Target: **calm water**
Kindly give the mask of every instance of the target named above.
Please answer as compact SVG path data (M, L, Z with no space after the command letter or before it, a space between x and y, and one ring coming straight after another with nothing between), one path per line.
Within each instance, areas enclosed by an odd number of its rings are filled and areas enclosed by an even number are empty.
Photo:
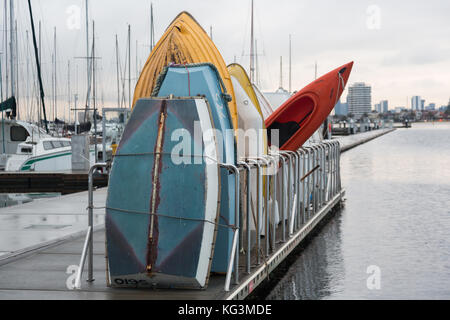
M413 129L401 129L342 154L341 166L343 184L346 190L345 208L332 219L310 243L284 277L269 295L267 299L450 299L450 124L414 124ZM367 273L367 267L374 265L380 269L380 290L368 290L367 280L371 275Z

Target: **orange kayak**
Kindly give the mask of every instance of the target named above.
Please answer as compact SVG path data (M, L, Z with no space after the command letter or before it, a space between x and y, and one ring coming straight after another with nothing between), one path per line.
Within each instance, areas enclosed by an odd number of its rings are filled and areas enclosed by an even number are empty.
M274 112L265 122L268 131L269 141L275 143L278 135L280 149L295 151L299 148L309 139L325 120L331 112L341 96L346 85L353 66L353 62L351 62L334 70L316 80L294 95ZM279 130L276 135L275 130Z

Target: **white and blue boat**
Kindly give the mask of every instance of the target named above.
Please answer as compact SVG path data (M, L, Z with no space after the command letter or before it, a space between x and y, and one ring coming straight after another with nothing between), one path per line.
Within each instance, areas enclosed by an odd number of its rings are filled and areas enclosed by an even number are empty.
M234 131L228 105L231 98L227 93L224 85L219 73L214 65L209 63L201 63L203 64L173 65L165 68L159 77L154 91L152 95L160 97L166 97L171 95L180 97L189 96L200 96L205 97L211 107L212 117L217 133L219 145L219 158L221 163L235 165L237 160L235 132ZM225 273L227 269L232 247L233 231L231 227L239 223L239 221L235 221L235 176L226 169L221 167L221 187L219 232L218 233L214 258L212 265L212 272L221 273Z
M199 289L207 286L210 273L218 222L220 199L220 173L217 141L213 131L214 127L211 110L205 98L153 98L138 100L123 134L115 158L110 177L106 207L106 228L109 275L113 287L138 287ZM191 139L188 148L179 148L181 142L173 136L189 138L194 137L195 123L200 125L201 134L200 139Z

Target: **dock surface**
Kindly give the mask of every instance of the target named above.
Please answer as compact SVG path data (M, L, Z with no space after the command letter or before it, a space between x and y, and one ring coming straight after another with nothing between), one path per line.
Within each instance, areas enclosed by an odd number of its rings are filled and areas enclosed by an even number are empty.
M52 198L38 199L28 203L10 207L0 208L0 261L14 255L66 239L65 237L76 235L87 230L87 218L88 192L79 193ZM102 188L94 192L94 206L100 208L105 206L107 188ZM102 225L104 222L104 209L94 209L94 225ZM3 276L0 272L0 281Z
M261 284L264 280L318 225L342 199L345 192L341 192L317 213L314 217L289 239L284 242L277 241L275 250L260 266L255 268L251 274L245 274L244 255L240 260L240 284L231 286L229 293L224 291L225 275L211 275L207 290L163 290L111 288L107 286L105 251L105 234L103 225L98 225L94 234L94 282L83 281L81 290L75 290L71 289L75 279L74 271L79 262L84 242L85 235L80 233L69 235L59 241L48 244L43 243L39 247L10 256L6 259L0 259L0 300L85 300L108 300L113 299L128 300L212 300L243 299Z

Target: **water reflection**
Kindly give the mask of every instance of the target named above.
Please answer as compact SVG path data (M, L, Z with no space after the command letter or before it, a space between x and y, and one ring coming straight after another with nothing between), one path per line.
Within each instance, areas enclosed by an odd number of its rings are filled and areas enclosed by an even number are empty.
M413 129L401 129L349 151L342 156L341 167L343 184L347 192L345 208L312 241L269 296L270 299L450 299L450 293L450 137L450 124L414 124ZM367 268L373 264L381 269L381 290L369 290L367 286Z
M267 297L268 300L296 300L317 299L330 294L330 288L339 288L344 273L342 261L340 231L341 233L341 216L338 212L334 217L323 229L319 235L315 237L301 253L296 261L289 270L282 280ZM321 233L326 233L328 237L323 237Z

